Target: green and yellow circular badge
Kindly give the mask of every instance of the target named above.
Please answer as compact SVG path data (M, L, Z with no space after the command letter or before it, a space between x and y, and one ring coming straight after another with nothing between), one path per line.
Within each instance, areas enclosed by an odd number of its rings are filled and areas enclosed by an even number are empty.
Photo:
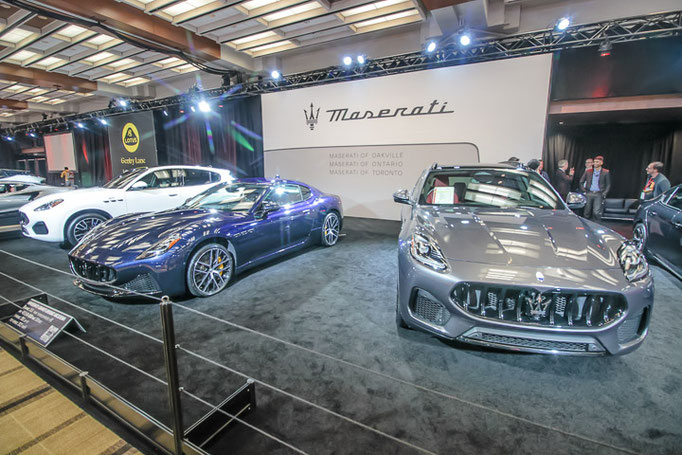
M127 151L131 153L135 152L138 148L140 143L140 139L138 131L135 125L130 121L129 123L125 124L122 130L122 142L124 147Z

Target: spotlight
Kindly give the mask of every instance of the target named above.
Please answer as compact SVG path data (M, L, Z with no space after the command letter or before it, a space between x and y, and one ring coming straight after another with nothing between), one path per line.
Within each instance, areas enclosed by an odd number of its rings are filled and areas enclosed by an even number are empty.
M192 112L196 112L196 110L194 106L190 106L190 108Z
M352 58L349 56L345 56L342 61L345 66L350 66L352 63Z
M277 70L273 70L271 73L271 78L274 80L279 80L281 77L281 73Z
M84 124L81 122L77 122L76 125L79 128L84 128Z
M11 142L15 139L11 136L6 136L5 139L10 142Z
M365 56L361 55L359 55L358 54L357 59L358 64L362 65L365 64Z
M38 136L33 132L30 132L29 135L30 137L35 138Z
M185 112L185 110L184 109L180 109L179 113L182 114L186 113Z
M428 53L431 53L436 50L437 45L435 41L431 41L427 44L426 48L426 52Z
M104 118L100 118L97 120L101 123L100 124L104 125L108 125L108 121Z
M198 107L200 111L206 113L211 111L211 107L207 101L203 100L202 100L198 103Z
M126 100L122 99L118 100L119 107L126 107L128 106L128 102Z
M566 17L564 17L558 20L556 24L556 28L561 31L562 31L569 27L570 23L570 19Z
M607 39L602 43L601 43L598 49L601 57L605 57L611 55L612 45L608 39Z
M169 114L168 114L167 110L164 109L163 111L163 115L167 117L168 117Z
M471 39L469 35L465 33L460 36L459 41L462 46L467 46L471 44Z

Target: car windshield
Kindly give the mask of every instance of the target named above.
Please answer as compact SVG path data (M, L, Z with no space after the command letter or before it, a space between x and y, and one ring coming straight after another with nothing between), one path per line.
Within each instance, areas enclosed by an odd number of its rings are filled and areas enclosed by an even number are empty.
M419 204L426 205L454 205L483 207L534 208L550 209L563 208L563 205L544 179L534 172L514 169L482 169L454 169L432 171L427 177L419 198Z
M186 202L185 207L192 208L198 208L234 212L248 212L265 192L268 188L268 185L248 183L236 183L212 188L194 197Z
M140 176L146 169L137 169L132 171L122 174L103 185L104 188L119 189L123 188L133 180Z

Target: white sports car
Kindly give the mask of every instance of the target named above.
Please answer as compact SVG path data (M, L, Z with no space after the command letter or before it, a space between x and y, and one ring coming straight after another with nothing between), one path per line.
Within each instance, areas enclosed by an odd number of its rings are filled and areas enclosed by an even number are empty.
M51 242L62 242L74 245L93 227L110 218L132 213L164 210L177 207L190 198L219 183L233 180L229 170L204 167L177 165L134 170L123 174L106 183L103 187L75 190L60 194L41 197L21 207L20 212L22 233L28 237Z

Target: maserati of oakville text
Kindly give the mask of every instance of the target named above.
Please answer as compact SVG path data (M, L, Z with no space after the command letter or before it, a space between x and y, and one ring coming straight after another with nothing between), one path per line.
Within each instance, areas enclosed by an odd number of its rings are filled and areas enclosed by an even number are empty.
M193 198L177 209L145 214L123 216L97 226L69 253L71 270L76 277L76 285L90 292L111 297L127 297L151 295L181 295L187 292L200 297L211 296L223 290L236 273L314 243L329 246L336 244L342 225L342 206L338 196L327 195L303 183L278 179L270 180L255 178L220 184Z
M22 233L27 237L52 242L63 242L73 246L92 228L108 219L125 214L162 210L177 207L187 199L194 196L219 183L233 180L229 170L194 166L163 166L133 170L113 179L100 188L81 189L53 196L41 197L21 207L20 212Z
M504 164L463 166L433 166L423 172L411 193L404 189L394 194L394 201L405 205L401 215L402 225L399 241L399 270L396 318L398 326L423 330L444 338L492 347L529 352L581 354L624 354L637 348L646 337L653 304L654 288L646 259L636 246L608 228L576 216L570 209L584 205L584 195L568 194L568 207L551 186L534 171Z

